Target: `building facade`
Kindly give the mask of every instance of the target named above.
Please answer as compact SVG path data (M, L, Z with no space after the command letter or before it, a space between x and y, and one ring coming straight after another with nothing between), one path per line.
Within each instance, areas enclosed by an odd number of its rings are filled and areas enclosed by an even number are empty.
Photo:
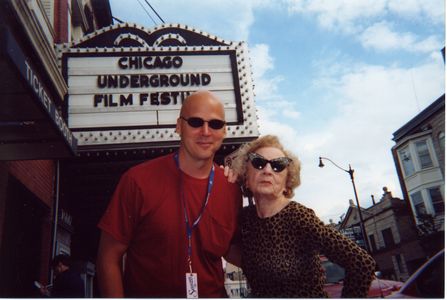
M375 260L378 268L384 278L401 281L405 281L423 262L425 257L423 249L421 248L416 229L412 221L412 216L404 200L392 196L388 190L384 187L384 193L379 202L375 202L372 206L366 209L361 208L361 212L363 217L367 238L369 242L369 251ZM343 220L339 225L339 230L358 243L363 247L365 243L360 243L363 237L360 228L360 220L358 208L351 199L350 206Z
M57 61L55 44L76 40L87 33L112 23L109 1L97 0L77 0L44 1L6 0L0 2L0 63L2 71L1 76L0 103L2 107L0 116L0 297L32 297L40 295L32 282L37 281L48 285L52 280L52 273L49 267L52 257L60 253L71 254L70 241L74 231L73 220L68 209L59 203L60 164L65 159L74 156L77 150L77 140L68 127L68 120L63 108L68 87ZM81 266L86 283L87 296L91 295L91 276L92 270L86 262Z
M418 229L420 237L424 240L427 255L432 255L438 250L444 247L445 189L445 95L444 94L393 134L393 140L396 144L392 147L392 152L405 201L411 209L414 222Z

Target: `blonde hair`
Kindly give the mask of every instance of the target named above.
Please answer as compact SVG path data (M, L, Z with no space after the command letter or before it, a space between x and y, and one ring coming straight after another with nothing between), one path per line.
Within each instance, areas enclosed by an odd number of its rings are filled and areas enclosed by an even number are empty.
M231 163L231 167L235 173L239 174L238 176L238 180L241 184L245 184L246 180L248 158L248 154L264 147L273 147L282 151L286 157L290 158L292 161L286 168L287 172L286 185L285 183L286 190L284 194L286 198L293 198L294 194L294 189L300 185L300 176L301 164L298 158L292 153L284 148L277 136L271 135L266 135L241 146L228 162Z

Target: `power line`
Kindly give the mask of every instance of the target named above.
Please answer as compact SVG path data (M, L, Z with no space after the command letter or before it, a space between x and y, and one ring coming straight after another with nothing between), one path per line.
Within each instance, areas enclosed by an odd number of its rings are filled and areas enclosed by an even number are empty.
M160 16L157 12L150 4L148 1L149 0L145 0L145 1L147 4L157 16L162 22L162 23L166 23L165 22Z
M125 23L123 21L113 16L112 15L112 19L115 20L120 23Z
M153 18L152 17L147 10L140 1L141 0L137 0L141 7L143 8L147 15L148 15L155 25L157 25L157 24Z
M411 81L412 85L415 98L417 108L418 112L421 112L420 105L419 106L419 101L415 85L414 81L413 70L414 69L410 69Z

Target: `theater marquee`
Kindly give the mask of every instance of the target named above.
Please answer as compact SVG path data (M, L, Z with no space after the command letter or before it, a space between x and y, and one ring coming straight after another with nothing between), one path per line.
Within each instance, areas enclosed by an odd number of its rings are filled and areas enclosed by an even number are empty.
M150 30L134 25L118 24L89 35L78 43L65 45L59 48L62 65L69 86L67 111L69 126L78 140L79 146L127 144L178 141L179 137L174 131L177 118L183 101L189 94L198 90L210 90L220 98L224 105L228 127L228 138L249 138L258 136L258 132L252 82L247 48L244 42L236 43L226 41L183 25L164 25Z

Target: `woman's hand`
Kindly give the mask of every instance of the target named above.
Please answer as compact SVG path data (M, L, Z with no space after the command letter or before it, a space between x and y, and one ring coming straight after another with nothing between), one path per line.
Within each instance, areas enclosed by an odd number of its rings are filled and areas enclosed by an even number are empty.
M237 182L238 174L233 171L229 166L225 166L221 165L220 168L224 169L224 174L227 178L228 182L233 183Z

